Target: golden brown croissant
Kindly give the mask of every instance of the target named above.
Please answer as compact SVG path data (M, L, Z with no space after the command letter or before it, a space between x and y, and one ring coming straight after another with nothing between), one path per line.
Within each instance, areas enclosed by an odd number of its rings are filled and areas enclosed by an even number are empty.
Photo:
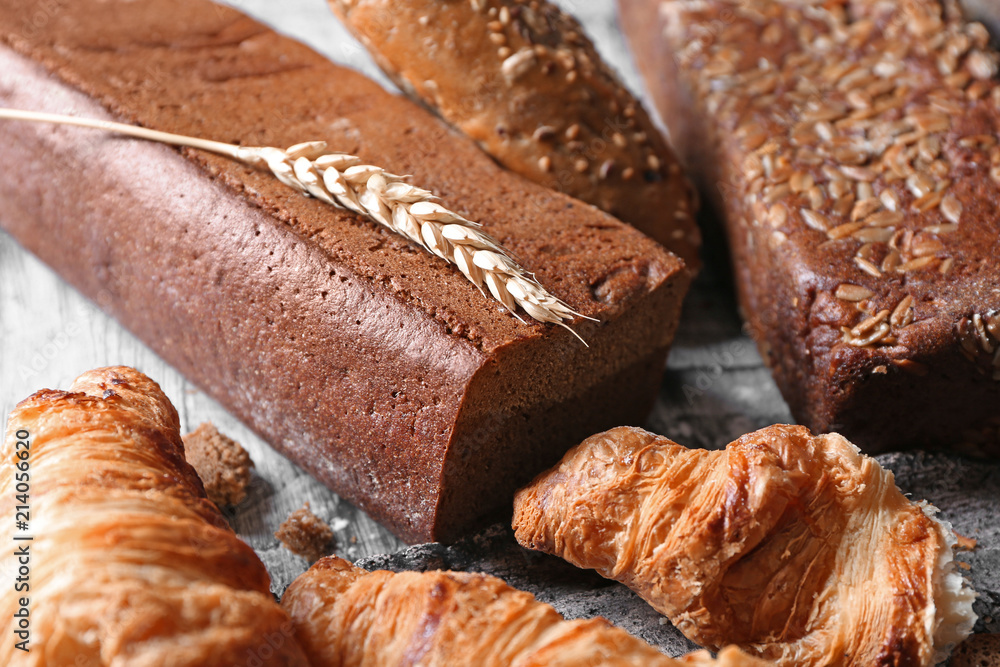
M773 426L740 438L722 451L691 450L637 428L619 428L592 437L568 452L560 464L517 494L513 524L520 544L550 553L628 585L695 642L712 647L733 643L782 665L932 665L972 630L972 593L951 563L954 537L950 527L933 518L933 508L908 501L895 485L892 474L837 434L814 437L804 427Z
M281 601L293 620L296 635L314 667L391 666L401 665L486 667L573 666L633 666L666 667L688 665L700 666L751 667L765 664L732 647L721 652L716 660L703 650L680 659L669 658L641 640L601 619L567 621L553 608L491 576L458 572L368 572L336 557L323 558L292 583Z
M0 473L2 572L19 572L28 588L16 592L12 582L6 582L0 608L4 627L0 644L0 665L88 666L308 665L294 638L288 617L269 593L269 576L256 554L233 533L206 494L195 472L184 460L177 413L155 382L131 368L117 367L91 371L78 378L70 392L42 390L20 403L9 417ZM29 550L26 559L13 555L16 548ZM28 653L14 646L27 637ZM16 516L27 523L27 531L15 526Z

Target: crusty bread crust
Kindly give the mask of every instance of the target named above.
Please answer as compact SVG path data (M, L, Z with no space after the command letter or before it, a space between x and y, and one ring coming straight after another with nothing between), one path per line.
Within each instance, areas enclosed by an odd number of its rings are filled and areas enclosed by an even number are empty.
M693 271L699 263L700 234L694 221L695 194L668 145L643 108L602 59L576 20L548 1L505 0L329 0L334 11L370 50L378 63L401 88L469 136L505 167L534 181L591 203L640 229L683 258Z

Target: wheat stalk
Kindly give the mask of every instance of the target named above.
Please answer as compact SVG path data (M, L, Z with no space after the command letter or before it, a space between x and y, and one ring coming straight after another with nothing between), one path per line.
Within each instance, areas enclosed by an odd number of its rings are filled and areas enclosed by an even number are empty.
M452 264L486 296L483 286L520 321L525 322L517 313L518 306L533 319L562 326L586 345L585 341L565 322L577 317L594 320L577 312L549 292L476 222L469 220L439 204L432 192L406 183L405 177L389 173L379 167L365 164L357 156L327 151L327 142L317 141L297 144L284 150L272 147L247 147L163 132L114 122L10 109L0 109L0 118L93 128L173 145L196 148L223 155L252 166L267 168L282 182L306 195L365 216L416 243L429 252Z

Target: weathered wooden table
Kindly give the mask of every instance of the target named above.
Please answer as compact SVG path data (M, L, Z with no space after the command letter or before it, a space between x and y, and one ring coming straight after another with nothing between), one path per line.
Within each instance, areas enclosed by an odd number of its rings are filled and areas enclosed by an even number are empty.
M228 515L234 528L258 553L272 574L274 592L280 593L308 564L280 546L272 533L280 522L305 501L335 528L339 554L351 560L398 552L405 546L384 529L277 454L249 430L7 236L0 231L0 405L6 415L17 401L41 387L67 387L74 377L88 368L116 364L134 365L158 381L177 407L185 430L209 420L246 446L257 466L248 499ZM719 448L749 430L792 419L752 342L742 331L726 266L725 249L717 239L708 239L708 264L689 297L656 408L645 426L688 446ZM571 616L604 615L674 653L687 645L670 626L660 625L657 615L623 588L585 576L575 578L553 561L519 551L506 533L494 531L451 550L427 546L390 557L378 556L365 562L385 567L472 567L496 572L529 589ZM879 457L896 472L905 491L938 505L961 532L980 540L978 549L961 557L972 564L971 576L980 594L978 631L1000 631L1000 470L997 465L938 455L908 454ZM339 25L321 0L240 0L232 4L321 51L333 59L361 70L389 86L362 48ZM603 54L616 66L633 90L641 88L624 42L616 27L612 0L563 0L561 4L581 18Z

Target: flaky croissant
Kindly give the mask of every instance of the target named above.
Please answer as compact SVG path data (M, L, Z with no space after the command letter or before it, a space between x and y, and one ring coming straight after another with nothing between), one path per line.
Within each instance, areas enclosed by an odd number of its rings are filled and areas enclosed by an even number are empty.
M513 525L519 542L626 584L667 617L691 640L708 647L735 644L782 665L932 665L972 630L974 594L953 567L951 547L956 539L948 526L933 518L933 508L908 501L895 485L892 474L837 434L814 437L804 427L773 426L740 438L722 451L691 450L637 428L619 428L591 437L566 454L562 462L516 495Z
M391 666L409 665L483 667L576 666L641 667L702 666L751 667L765 664L732 647L721 652L716 660L703 650L680 659L669 658L641 640L601 619L567 621L553 608L491 576L458 572L368 572L336 557L323 558L292 583L281 601L293 620L296 636L314 667Z
M306 659L293 637L288 617L269 593L269 576L256 554L233 533L206 494L195 472L184 460L177 413L155 382L131 368L119 367L90 371L77 379L70 392L42 390L20 403L10 416L3 445L0 484L2 572L19 573L27 587L19 591L7 580L0 605L3 621L0 664L86 667L252 665L307 666ZM27 559L13 554L21 548L29 550ZM26 638L27 653L14 645Z

